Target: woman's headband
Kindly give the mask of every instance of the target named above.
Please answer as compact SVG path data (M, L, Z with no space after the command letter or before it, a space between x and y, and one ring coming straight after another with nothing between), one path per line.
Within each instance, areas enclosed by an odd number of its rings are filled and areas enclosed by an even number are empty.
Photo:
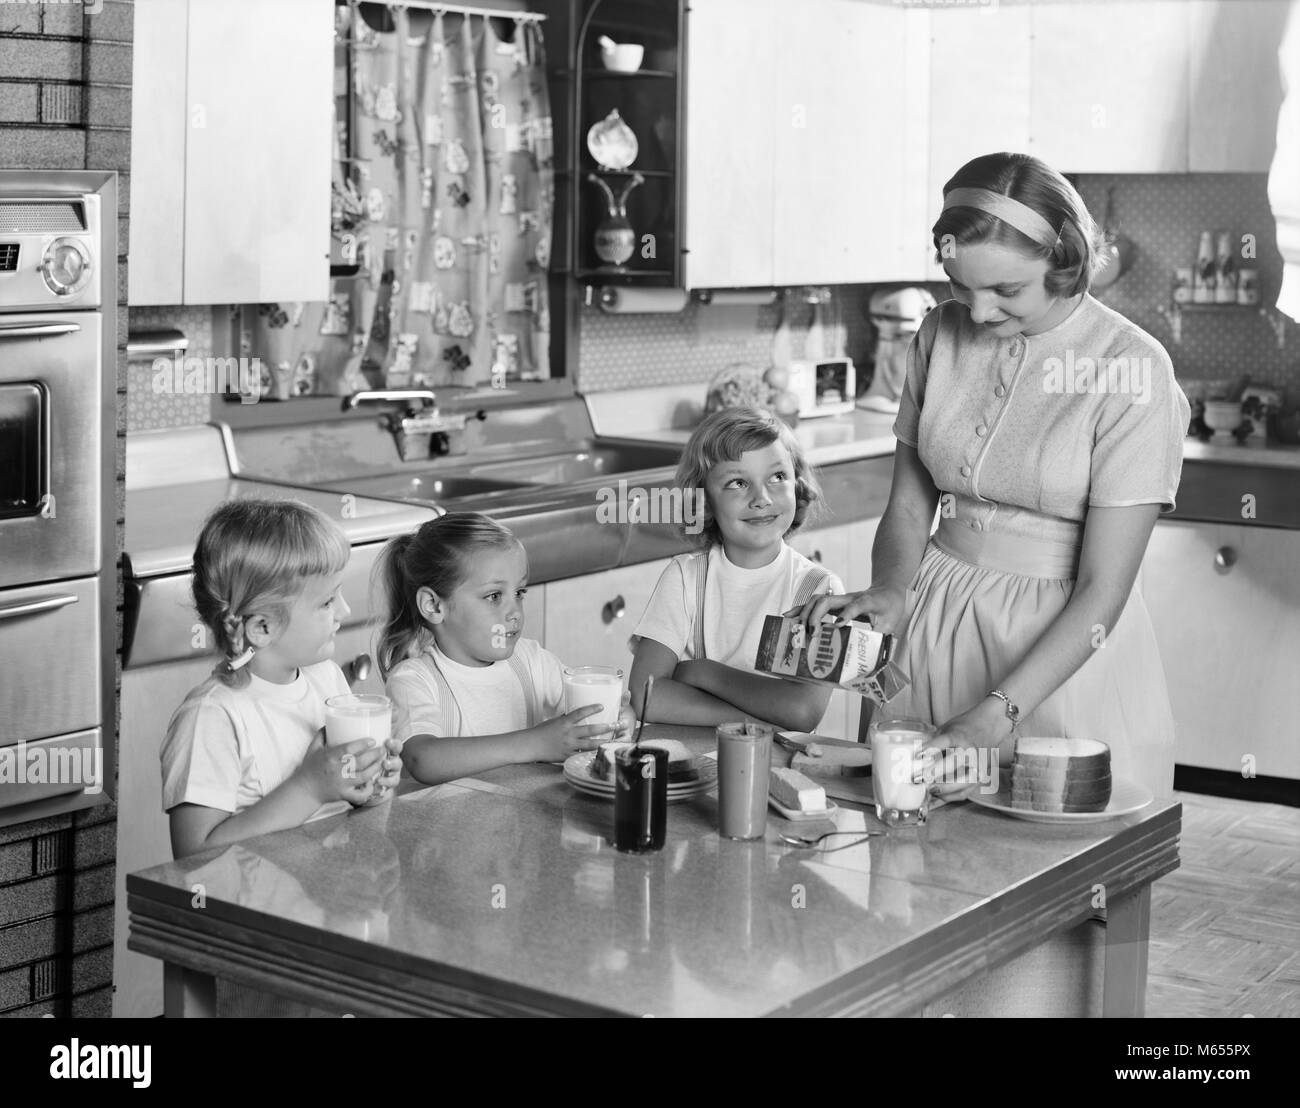
M1001 220L1043 246L1052 249L1060 243L1060 235L1043 216L1018 200L983 188L956 188L947 193L944 200L943 210L955 207L968 207L983 211Z

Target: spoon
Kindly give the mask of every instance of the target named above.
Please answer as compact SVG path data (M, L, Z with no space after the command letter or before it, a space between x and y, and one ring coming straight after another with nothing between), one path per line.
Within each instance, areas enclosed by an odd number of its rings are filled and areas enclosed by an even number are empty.
M843 845L829 848L822 852L831 852L858 845L868 838L884 835L885 831L875 830L865 830L845 831L837 830L824 833L814 838L804 838L792 836L778 831L778 838L788 844L802 848L811 849L827 838L838 835L853 835L858 837L855 841Z

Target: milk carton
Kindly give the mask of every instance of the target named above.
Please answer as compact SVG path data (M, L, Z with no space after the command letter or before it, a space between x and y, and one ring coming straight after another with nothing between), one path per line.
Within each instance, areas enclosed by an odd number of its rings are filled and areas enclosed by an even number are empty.
M808 683L823 684L853 691L883 705L908 684L908 679L890 660L893 637L879 632L867 622L826 619L808 632L798 617L770 615L765 617L755 664L755 670Z

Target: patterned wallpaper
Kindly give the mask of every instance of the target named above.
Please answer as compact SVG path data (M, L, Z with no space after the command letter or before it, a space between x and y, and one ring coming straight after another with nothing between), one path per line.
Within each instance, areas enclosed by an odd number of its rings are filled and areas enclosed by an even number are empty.
M178 394L155 391L152 358L129 363L127 381L128 402L127 413L127 432L133 432L203 424L211 419L211 397L203 394ZM213 326L214 312L226 313L226 309L201 306L155 307L129 308L129 324L131 331L174 328L184 333L189 341L188 355L203 357L213 355Z
M1287 386L1292 399L1300 399L1300 325L1286 321L1283 350L1279 351L1272 327L1255 309L1237 308L1183 313L1181 344L1172 343L1169 322L1156 309L1170 306L1173 269L1192 265L1202 229L1256 234L1259 258L1245 263L1259 269L1261 304L1271 304L1280 283L1281 261L1276 249L1265 174L1193 174L1185 175L1088 175L1078 178L1079 189L1098 222L1104 218L1107 186L1115 185L1115 213L1121 228L1138 245L1134 264L1119 282L1097 295L1164 343L1182 380L1228 380L1248 374L1253 383ZM766 366L780 311L775 307L740 311L691 305L679 315L607 315L594 308L583 308L579 384L586 391L707 381L715 372L735 362ZM842 286L834 291L848 329L847 353L859 363L874 341L864 313L872 286ZM806 328L810 310L795 304L792 327ZM941 299L947 296L946 286L928 286ZM802 339L796 333L792 348L798 357Z

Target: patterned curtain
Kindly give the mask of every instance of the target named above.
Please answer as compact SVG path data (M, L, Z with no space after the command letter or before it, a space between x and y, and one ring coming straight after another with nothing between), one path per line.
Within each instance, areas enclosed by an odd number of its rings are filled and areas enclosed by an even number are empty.
M390 7L389 30L368 26L356 6L340 9L338 36L351 46L352 73L341 72L337 90L351 89L352 159L344 157L345 125L341 116L332 213L336 259L360 265L357 278L334 279L329 303L301 305L262 305L244 332L245 353L262 355L282 381L268 382L279 395L344 394L364 388L495 384L548 378L549 313L546 276L551 246L553 198L552 131L540 24ZM512 25L512 35L498 32L501 23Z

